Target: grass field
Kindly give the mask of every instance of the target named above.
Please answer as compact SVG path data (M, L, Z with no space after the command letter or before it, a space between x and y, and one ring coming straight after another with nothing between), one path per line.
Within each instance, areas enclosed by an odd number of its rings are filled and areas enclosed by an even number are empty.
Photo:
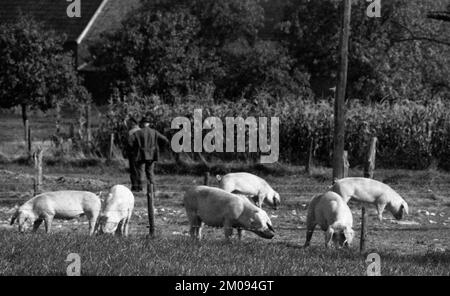
M398 224L389 213L385 213L386 220L380 223L376 220L374 207L369 208L369 228L366 254L358 254L360 206L356 204L351 205L356 227L356 238L351 250L324 249L323 234L318 228L314 235L311 249L300 248L305 238L306 206L312 195L325 191L329 183L331 171L322 168L312 177L301 174L281 177L264 176L281 194L283 205L278 211L267 209L277 233L273 240L264 240L251 233L246 233L241 243L235 239L229 244L224 241L222 229L206 227L203 241L199 243L192 242L188 236L188 223L182 203L182 192L190 186L203 183L200 176L166 175L158 176L157 198L155 202L157 238L146 239L147 227L146 203L143 195L136 196L137 204L132 220L130 238L118 238L105 236L87 237L87 221L83 218L77 221L54 221L54 233L47 236L41 228L37 233L18 234L16 228L8 225L12 207L17 200L25 200L31 196L31 169L27 167L13 166L0 172L2 188L9 188L9 195L4 193L0 201L0 274L7 275L27 274L36 275L52 275L65 274L67 264L65 260L69 253L79 253L82 259L82 274L87 275L364 275L367 267L365 260L368 253L377 252L381 257L383 275L450 275L450 201L447 196L450 191L450 175L438 172L378 171L376 177L389 183L403 195L410 205L411 215ZM46 190L63 189L81 189L97 191L118 183L128 184L127 174L111 166L109 172L107 168L94 168L79 170L72 168L71 173L62 175L61 168L47 168ZM442 200L431 199L428 189L432 189ZM354 175L359 175L359 171L350 171Z
M325 192L331 183L331 169L316 168L311 176L304 174L302 167L281 165L268 169L259 167L247 168L243 164L222 166L222 170L251 170L265 178L281 195L282 205L279 210L266 209L276 230L276 236L271 240L264 240L251 233L245 233L242 242L234 238L230 244L224 241L223 230L207 227L204 231L204 239L201 243L192 242L188 236L188 224L182 201L183 192L189 187L204 183L197 170L186 170L170 163L158 166L158 170L155 206L156 238L147 240L148 224L145 195L136 195L136 206L131 223L131 235L127 239L106 236L88 237L86 218L72 221L54 221L53 233L47 236L42 228L36 233L18 234L17 227L8 225L14 205L22 203L33 196L33 168L18 162L7 162L0 163L0 275L65 275L67 264L66 260L68 253L78 253L82 257L82 275L365 275L368 263L364 262L368 253L375 252L381 256L381 275L450 275L450 174L438 171L376 170L375 178L388 184L398 191L408 202L411 214L403 221L395 221L390 213L385 212L385 220L381 223L376 220L374 207L369 207L369 219L367 251L360 255L358 248L361 204L350 204L354 220L356 237L350 250L325 249L322 230L316 229L311 248L304 249L306 212L309 200L316 194ZM103 192L115 184L129 184L126 167L118 162L111 166L95 160L46 163L43 191L70 189ZM21 155L20 144L22 134L20 116L2 114L0 125L0 155ZM54 117L30 117L34 135L41 140L52 134ZM349 176L362 176L361 170L352 169ZM211 186L218 186L215 181L211 179Z

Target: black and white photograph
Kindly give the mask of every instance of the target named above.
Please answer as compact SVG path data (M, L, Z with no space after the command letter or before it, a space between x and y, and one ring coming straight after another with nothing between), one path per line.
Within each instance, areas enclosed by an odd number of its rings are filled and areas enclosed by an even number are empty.
M283 277L295 285L305 276L347 277L390 276L450 276L450 0L0 0L0 276L127 276L163 276L166 280L157 295L180 295L246 292L252 295L271 295L281 288Z

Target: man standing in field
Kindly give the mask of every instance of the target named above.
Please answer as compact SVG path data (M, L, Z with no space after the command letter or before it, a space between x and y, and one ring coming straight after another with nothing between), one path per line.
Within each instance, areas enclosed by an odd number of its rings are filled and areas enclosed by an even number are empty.
M141 121L141 129L137 131L131 136L131 140L133 153L133 158L136 164L136 168L138 173L139 179L137 180L138 184L138 191L142 191L142 186L144 182L143 177L145 175L149 184L154 184L154 164L159 158L159 153L158 140L161 140L170 145L170 141L163 135L154 129L149 127L150 121L149 117L144 117Z
M128 138L127 157L129 161L129 169L131 184L131 191L142 191L142 186L140 189L139 185L139 181L141 177L138 172L136 163L134 159L133 146L133 141L134 137L133 136L136 132L140 130L138 123L134 118L130 118L128 122L129 122L130 129L128 133Z

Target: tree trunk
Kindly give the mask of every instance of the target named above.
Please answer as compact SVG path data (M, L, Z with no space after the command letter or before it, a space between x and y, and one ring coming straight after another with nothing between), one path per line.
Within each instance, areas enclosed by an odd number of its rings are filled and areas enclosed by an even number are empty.
M92 104L88 103L86 105L86 140L89 146L92 141L91 124L91 105Z
M24 139L26 147L28 147L27 149L28 154L32 153L31 152L29 148L30 139L29 128L29 124L27 110L27 106L24 104L21 105L22 111L22 116L24 128Z
M55 121L56 129L56 136L58 137L58 141L60 136L61 130L61 105L60 103L56 103L56 123Z
M334 131L333 146L334 144L333 153L333 179L339 179L344 177L344 163L343 163L345 131L345 98L347 82L348 58L348 44L350 32L351 6L351 0L343 0L342 13L343 11L340 33L340 42L339 47L340 55L339 62L340 64L338 74L338 82L336 92L334 111Z
M314 139L312 136L310 139L308 151L308 157L307 162L305 168L306 173L310 175L312 174L313 159L314 147Z

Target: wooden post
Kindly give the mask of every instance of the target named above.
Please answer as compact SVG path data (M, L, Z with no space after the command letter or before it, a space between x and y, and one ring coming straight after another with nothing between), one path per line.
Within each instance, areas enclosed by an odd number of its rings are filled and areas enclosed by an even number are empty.
M60 136L61 130L61 105L60 103L56 103L55 111L56 113L56 123L55 121L56 129L56 136L58 137L58 141Z
M340 64L338 74L338 80L335 100L334 113L334 125L333 172L333 179L340 179L345 175L343 170L344 166L343 161L345 133L345 98L347 81L348 59L348 43L350 30L351 8L351 0L343 0L343 14L341 28L339 50L340 48Z
M343 178L349 177L348 176L349 167L350 165L348 159L348 151L344 151L343 158Z
M365 251L366 237L366 233L367 217L366 212L364 204L361 211L361 228L360 247L360 251L361 253Z
M367 156L367 160L364 167L364 177L369 178L373 178L375 166L376 153L377 137L373 137L371 140Z
M305 168L305 172L309 175L311 175L312 171L313 161L314 143L314 139L312 136L310 139L308 150L308 159Z
M31 149L32 145L31 136L31 129L29 125L28 124L28 120L27 122L27 145L28 155L32 156L31 155Z
M150 183L148 183L147 186L147 201L148 209L149 229L149 234L153 239L155 230L154 223L154 185Z
M41 192L42 188L43 178L43 168L42 170L43 162L43 154L44 150L42 148L38 148L33 154L35 170L36 170L35 174L34 183L34 193L35 195Z
M27 149L28 157L31 158L30 136L29 120L28 119L27 106L23 104L21 105L22 113L22 117L24 128L24 133L25 147L29 148Z
M89 101L86 105L86 141L88 145L90 144L92 140L91 125L91 105Z
M108 159L111 160L112 160L113 156L114 142L114 133L111 133L110 138L109 152Z
M209 171L206 171L204 175L204 184L205 186L209 186Z
M69 138L72 139L75 137L75 125L72 123L70 123L69 132Z

